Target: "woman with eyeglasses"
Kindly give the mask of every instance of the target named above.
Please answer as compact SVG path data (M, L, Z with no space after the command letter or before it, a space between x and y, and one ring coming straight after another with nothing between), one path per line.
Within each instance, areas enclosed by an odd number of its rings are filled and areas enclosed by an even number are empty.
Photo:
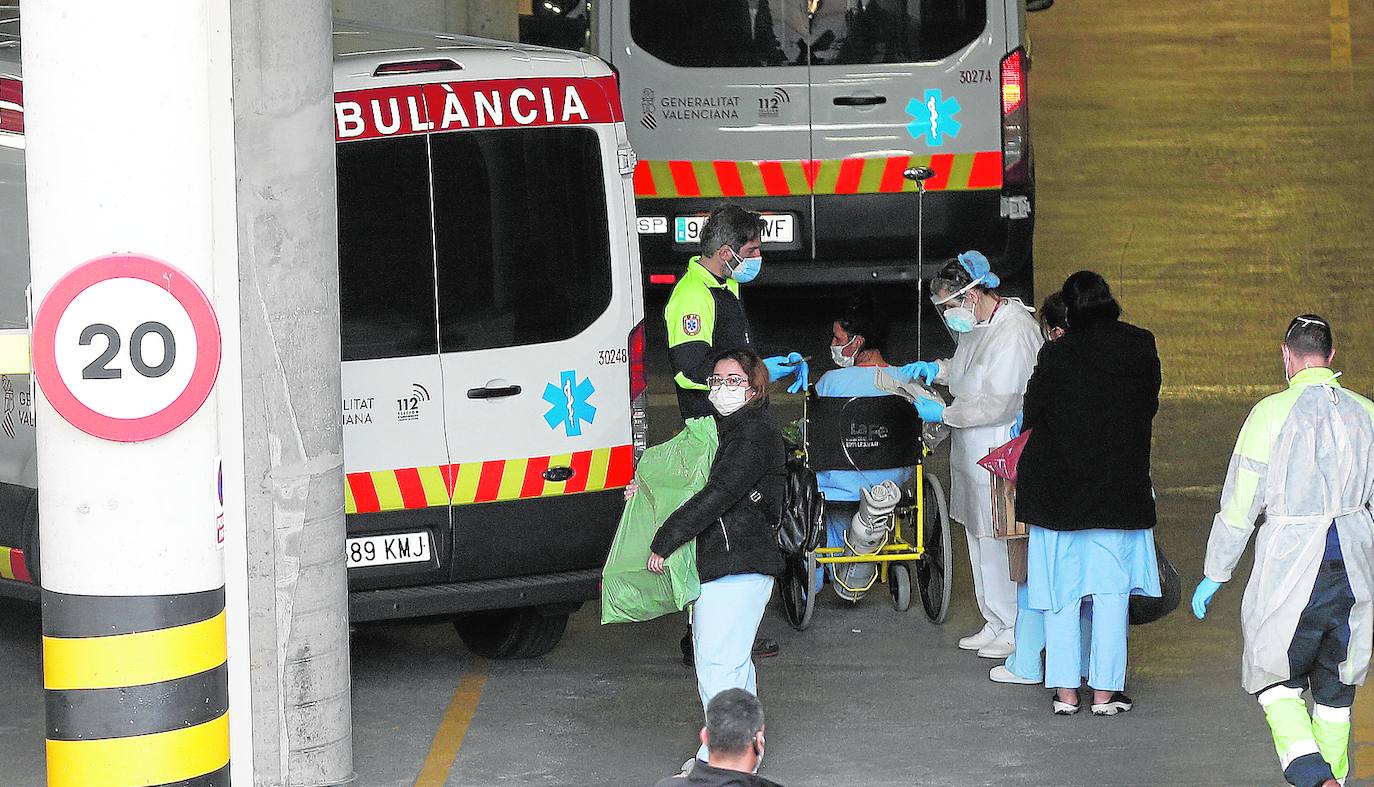
M781 431L767 418L769 372L760 356L748 350L730 350L717 356L712 375L706 379L720 440L705 486L665 520L652 542L647 570L662 574L666 557L694 539L701 592L692 609L693 651L700 699L704 708L718 692L737 687L758 695L751 649L773 585L784 564L772 526L780 516L784 496L785 452ZM703 763L709 757L704 744L696 755Z

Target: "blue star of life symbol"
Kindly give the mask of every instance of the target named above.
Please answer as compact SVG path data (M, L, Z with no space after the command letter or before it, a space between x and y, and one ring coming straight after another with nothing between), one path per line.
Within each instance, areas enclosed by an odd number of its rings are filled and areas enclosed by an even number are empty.
M593 423L597 408L589 403L589 399L596 390L589 378L584 378L578 383L575 370L561 371L559 384L547 383L542 399L552 405L544 417L550 428L556 430L561 423L567 436L580 436L582 432L581 426L582 422Z
M960 112L961 107L956 97L944 98L940 89L925 90L923 100L914 98L909 101L905 110L914 119L905 127L913 139L925 136L927 146L940 147L944 145L945 137L953 138L958 136L962 124L954 117Z

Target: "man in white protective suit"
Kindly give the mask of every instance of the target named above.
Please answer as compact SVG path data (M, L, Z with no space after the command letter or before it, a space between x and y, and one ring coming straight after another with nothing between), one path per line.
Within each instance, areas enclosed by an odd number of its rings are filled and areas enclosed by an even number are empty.
M1289 387L1260 401L1251 411L1238 437L1209 539L1203 577L1193 597L1193 613L1201 620L1213 595L1233 574L1261 514L1265 517L1257 538L1254 564L1242 603L1243 656L1242 684L1262 705L1287 782L1304 787L1343 785L1349 768L1350 707L1368 672L1372 637L1371 587L1374 486L1374 402L1342 388L1329 365L1334 355L1331 326L1321 316L1306 314L1292 320L1280 346ZM1302 694L1307 689L1315 703L1310 715Z
M919 377L925 384L946 384L954 400L947 407L932 399L920 398L914 403L923 421L945 423L952 429L950 464L950 517L965 527L977 602L986 623L979 631L958 641L958 646L986 658L1005 658L1014 651L1014 629L1017 605L1015 584L1010 580L1006 542L994 538L992 526L991 475L976 462L1014 436L1014 428L1043 337L1031 309L1017 299L1000 297L994 289L1001 283L983 254L970 250L944 266L930 284L931 298L957 342L953 357L935 361L919 361L895 370L894 377L907 383Z

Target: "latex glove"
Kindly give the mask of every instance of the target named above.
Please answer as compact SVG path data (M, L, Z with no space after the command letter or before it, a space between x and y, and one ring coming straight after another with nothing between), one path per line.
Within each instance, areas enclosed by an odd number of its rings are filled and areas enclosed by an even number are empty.
M919 378L927 385L932 385L939 372L939 364L934 361L919 361L897 368L895 376L899 381L914 382Z
M918 397L915 401L915 406L919 416L923 421L931 423L941 423L943 420L943 411L946 406L935 400L923 397Z
M802 356L796 352L792 352L785 356L773 356L763 359L770 376L770 382L775 382L794 373L798 364L803 362Z
M1018 411L1015 421L1011 428L1010 437L1013 438L1020 436L1022 429L1023 413L1022 411Z
M809 383L809 367L804 358L798 362L796 369L796 377L792 384L787 389L789 393L795 394L800 393L805 391Z
M1205 618L1207 607L1215 593L1221 588L1222 584L1204 576L1199 583L1193 595L1191 604L1193 613L1197 619L1201 620Z

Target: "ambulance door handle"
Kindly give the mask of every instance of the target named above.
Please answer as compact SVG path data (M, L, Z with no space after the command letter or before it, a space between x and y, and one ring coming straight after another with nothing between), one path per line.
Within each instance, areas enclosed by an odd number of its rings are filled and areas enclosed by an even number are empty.
M471 399L487 399L508 397L520 394L522 390L521 386L517 385L509 385L498 387L484 387L472 388L467 391L467 397Z
M869 95L861 96L838 96L833 99L833 104L837 106L872 106L885 104L888 99L884 96Z

